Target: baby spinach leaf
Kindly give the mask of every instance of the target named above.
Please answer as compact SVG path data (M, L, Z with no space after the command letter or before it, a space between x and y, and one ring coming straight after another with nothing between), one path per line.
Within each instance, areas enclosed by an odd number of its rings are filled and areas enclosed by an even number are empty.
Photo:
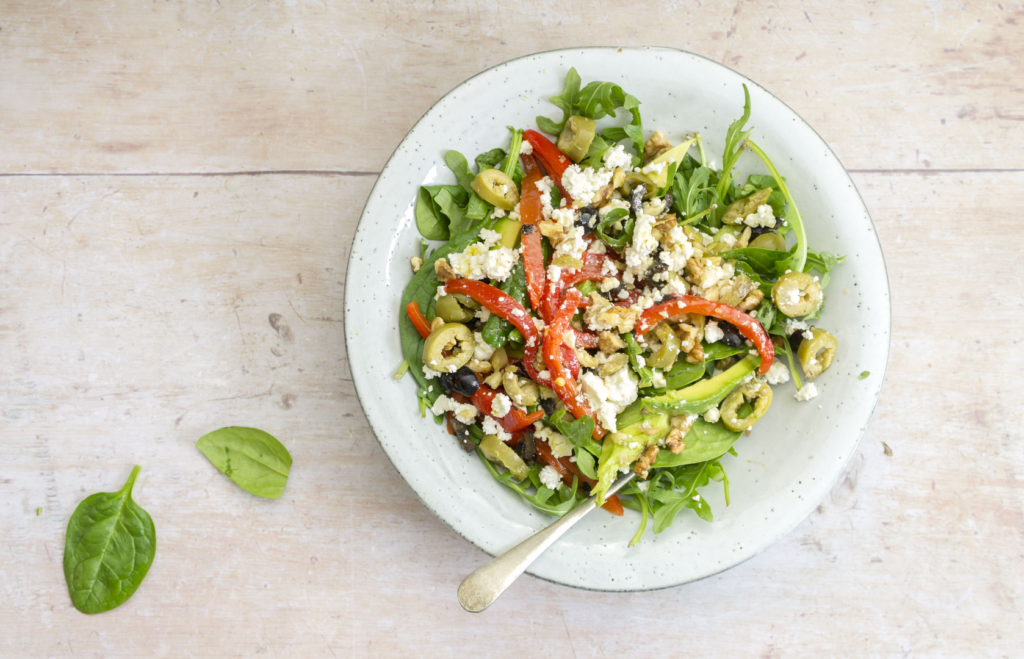
M447 240L452 233L451 226L461 227L464 223L466 213L463 207L467 204L469 198L468 193L460 186L454 185L421 186L417 201L416 212L417 227L423 237L432 240ZM455 235L459 232L456 228Z
M485 342L495 348L502 347L508 342L510 335L515 328L510 322L493 313L485 323L481 332ZM523 260L519 259L515 264L510 275L498 288L521 303L522 303L526 294L526 281Z
M594 169L600 169L603 165L603 157L605 153L611 146L603 139L601 135L595 135L595 136L589 147L588 152L584 159L580 164L583 166L588 166Z
M702 343L705 356L705 363L711 362L748 352L750 348L742 344L736 347L729 346L721 342L710 343Z
M474 193L471 185L475 177L469 170L468 162L463 154L454 150L448 150L445 155L445 160L446 164L456 177L460 186L464 189L467 194Z
M705 368L704 364L691 364L682 359L678 359L669 371L664 373L666 380L666 386L661 388L649 389L644 389L643 396L654 396L661 395L669 391L679 389L699 380L705 374ZM708 359L706 352L705 359Z
M196 442L196 446L210 461L213 465L246 491L257 496L274 499L281 497L290 471L292 459L288 451L276 438L259 429L242 427L226 427L204 435Z
M576 465L583 475L595 480L597 479L596 460L595 456L590 451L579 449L575 453L576 461Z
M418 194L415 212L415 217L418 230L423 237L432 240L445 240L449 237L448 220L436 211L432 198L426 187L421 187Z
M557 123L546 117L538 116L536 120L539 128L544 132L554 135L559 135L563 129L565 121L574 113L580 89L581 80L575 68L570 68L566 78L562 94L550 98L549 100L563 111L562 121Z
M698 417L684 439L685 449L678 454L674 454L667 450L660 451L653 466L657 468L668 467L674 467L712 460L722 457L742 435L742 432L734 432L727 429L721 421L714 423L709 423Z
M621 249L632 240L635 220L626 209L619 208L609 211L595 228L595 232L599 239L609 246L615 249ZM614 225L621 220L623 229L616 235L611 235Z
M761 303L753 315L761 324L765 331L770 331L776 321L777 315L777 308L770 302L770 298L765 298Z
M500 148L494 148L477 156L475 160L477 167L479 173L489 169L497 169L506 158L506 152Z
M796 245L786 252L768 249L749 247L730 250L722 253L722 258L742 261L750 265L756 273L763 277L776 278L785 272L787 263L796 250Z
M132 500L131 494L134 483L141 468L135 465L125 485L119 492L93 494L81 502L69 519L64 554L64 571L72 602L76 609L85 614L96 614L116 608L129 599L141 584L154 560L156 548L155 526L149 514Z

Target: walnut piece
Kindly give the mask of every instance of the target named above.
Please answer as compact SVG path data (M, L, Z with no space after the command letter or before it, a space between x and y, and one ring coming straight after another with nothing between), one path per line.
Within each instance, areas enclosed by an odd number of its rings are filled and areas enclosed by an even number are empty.
M616 330L619 334L633 331L636 322L639 318L641 312L633 308L615 306L595 291L590 294L592 303L585 313L584 318L585 322L591 327L598 330Z
M643 160L645 165L649 163L662 153L670 149L671 145L660 131L655 131L648 140L644 143Z
M738 308L745 311L749 311L754 309L760 305L764 298L764 293L758 288L756 288L750 292L738 306Z
M411 267L414 274L418 273L423 264L423 259L418 256L412 256L410 259Z
M457 276L452 268L444 258L438 258L434 263L435 272L440 283L445 283L457 278Z
M652 445L647 448L635 464L633 470L640 478L647 478L650 468L655 461L659 452L659 447Z

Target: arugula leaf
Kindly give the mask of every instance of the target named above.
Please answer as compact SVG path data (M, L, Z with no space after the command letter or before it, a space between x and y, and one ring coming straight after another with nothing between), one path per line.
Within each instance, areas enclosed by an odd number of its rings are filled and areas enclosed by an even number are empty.
M575 68L571 68L567 74L562 94L550 98L549 100L563 111L562 121L557 123L546 117L538 116L536 120L539 128L543 131L552 135L559 135L564 127L565 122L574 112L580 92L581 79Z
M726 193L730 188L732 181L732 171L745 146L745 141L753 129L743 130L750 117L751 109L749 91L744 83L744 111L740 118L733 122L727 130L725 147L723 155L723 164L721 176L717 188L717 195L724 203ZM722 203L716 215L719 219L725 210L726 204Z
M743 432L734 432L727 429L721 421L714 423L709 423L698 417L684 439L685 449L677 455L666 450L660 451L653 466L657 468L681 466L721 458L735 443L742 436Z
M641 116L639 110L640 101L635 97L629 94L623 94L622 107L630 112L632 116L631 122L627 125L610 127L601 132L601 137L609 143L613 145L625 139L631 140L638 155L643 155L644 141Z
M606 116L616 117L615 109L622 106L625 101L625 95L621 87L609 82L594 81L589 83L579 92L576 105L578 114L594 120L600 119Z
M510 334L515 328L510 322L493 313L485 323L481 332L485 342L495 348L500 348L508 342ZM523 260L519 259L515 264L510 275L498 288L521 303L522 303L526 293L526 281Z
M801 215L786 185L785 181L763 150L752 141L746 139L746 145L759 157L775 179L788 204L784 218L796 237L795 252L787 258L785 263L781 265L782 271L789 269L800 272L804 270L807 254L807 238Z
M226 427L204 435L196 442L196 446L210 461L214 466L247 492L260 497L274 499L281 497L289 475L292 459L286 448L273 436L259 429L242 427Z
M134 466L124 487L116 493L97 493L86 498L77 507L68 522L63 561L64 572L73 606L82 613L95 614L116 608L129 599L141 584L154 560L156 548L155 526L150 515L133 500L131 495L140 467Z
M497 481L515 492L537 510L555 516L563 516L581 502L584 498L577 496L579 479L575 479L571 490L562 485L555 491L540 484L538 475L540 468L539 464L532 467L527 480L520 484L513 481L511 472L501 472L477 449L477 453L481 460L492 477ZM527 492L531 484L537 488L536 493L531 495Z
M501 171L511 178L513 178L519 166L519 157L524 131L513 127L509 125L509 129L512 134L509 153L502 165Z
M603 157L605 153L612 146L600 135L596 135L591 143L587 154L579 165L590 167L594 169L600 169L603 165Z
M786 265L796 250L796 245L786 252L781 252L768 249L747 247L725 251L720 255L725 259L732 259L745 262L751 266L757 274L774 279L782 275L787 269Z
M807 262L804 268L804 272L809 272L813 269L816 269L822 273L819 284L823 290L830 281L830 270L847 258L844 256L837 256L828 252L816 252L808 247Z
M592 437L595 425L594 419L586 416L576 420L571 414L567 414L566 410L559 410L544 420L546 424L552 427L567 438L575 447L589 450L593 449L598 456L601 450Z
M595 232L599 239L607 245L617 250L621 249L631 241L635 223L635 218L629 215L629 211L621 208L616 208L607 213L600 221L595 228ZM615 236L610 235L609 231L618 221L622 221L622 230Z
M770 301L770 297L766 297L755 311L753 315L766 331L770 331L776 321L777 315L777 310L773 303Z
M647 496L655 506L653 532L659 534L671 525L679 511L685 508L691 509L702 519L709 522L714 519L710 506L705 499L698 494L698 489L707 486L712 479L723 483L728 493L728 478L718 459L666 470L658 474L659 480L662 474L671 473L672 489L651 487Z

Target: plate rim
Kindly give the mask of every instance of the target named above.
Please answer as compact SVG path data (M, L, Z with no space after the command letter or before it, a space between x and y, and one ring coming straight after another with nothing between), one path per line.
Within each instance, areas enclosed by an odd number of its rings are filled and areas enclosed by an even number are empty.
M892 297L888 266L878 231L864 198L845 165L829 144L811 124L784 101L759 83L730 67L698 53L677 48L662 46L578 46L533 52L505 60L469 76L455 85L427 108L398 142L379 173L364 202L350 245L354 246L362 230L368 225L367 211L378 187L405 142L433 110L471 81L506 65L523 60L559 53L587 51L626 52L664 52L694 57L736 75L746 84L757 88L785 107L794 117L818 139L838 165L861 205L872 230L872 235L881 257L883 279L885 285L888 319L885 353L878 392L848 455L825 491L830 492L842 477L857 451L877 408L889 363L892 338ZM774 534L755 551L739 561L695 578L686 578L666 584L647 587L601 588L563 582L525 570L531 577L562 586L591 592L628 593L648 592L673 588L700 581L720 574L741 565L758 556L794 530L806 520L805 515L795 526ZM425 507L446 526L474 547L492 557L496 556L461 532L432 506L408 480L395 463L366 410L363 398L370 393L361 391L360 380L352 370L349 359L349 368L358 401L373 435L394 470ZM346 264L344 298L345 347L347 356L351 354L351 325L348 321L348 300L352 279L349 275L356 255L355 249L351 249Z

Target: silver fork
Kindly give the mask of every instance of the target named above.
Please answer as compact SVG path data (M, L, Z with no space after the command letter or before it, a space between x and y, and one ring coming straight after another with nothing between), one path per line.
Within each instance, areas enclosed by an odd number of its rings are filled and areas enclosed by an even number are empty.
M481 612L489 606L549 547L574 525L596 507L596 497L591 497L555 522L506 552L496 557L473 572L462 581L458 590L458 599L461 606L468 612ZM617 479L608 489L606 497L615 494L636 476L631 472Z

